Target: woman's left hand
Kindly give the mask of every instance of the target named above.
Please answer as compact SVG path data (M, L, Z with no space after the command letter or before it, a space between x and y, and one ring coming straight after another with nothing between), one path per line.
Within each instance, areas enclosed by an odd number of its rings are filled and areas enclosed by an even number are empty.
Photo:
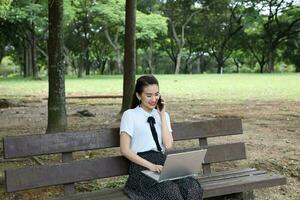
M160 103L162 104L161 109L162 107L161 111L159 108L158 110L160 113L164 113L166 110L166 102L161 96L161 102Z

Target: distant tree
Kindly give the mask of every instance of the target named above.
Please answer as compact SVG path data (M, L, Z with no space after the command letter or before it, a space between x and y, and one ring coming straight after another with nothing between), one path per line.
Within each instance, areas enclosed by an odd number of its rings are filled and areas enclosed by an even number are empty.
M296 5L294 0L289 0L285 1L281 0L265 0L261 1L255 0L248 0L245 5L251 8L257 12L251 12L255 15L251 17L256 19L253 20L252 27L250 25L248 33L253 40L249 43L249 47L252 51L256 58L260 58L261 72L263 72L262 65L267 62L268 66L266 71L270 72L274 72L274 66L277 50L280 45L281 44L300 32L299 26L300 22L300 7L297 3Z
M242 14L239 9L239 4L234 1L222 0L215 1L206 1L203 5L203 11L200 16L202 16L202 22L199 26L202 33L207 42L205 42L206 48L211 56L216 59L217 65L217 73L221 73L222 70L225 66L225 62L230 56L232 52L233 48L232 42L237 35L241 31L243 26L239 22L242 18Z
M68 41L76 44L67 44L70 50L74 50L74 53L78 55L80 64L78 66L78 78L82 77L83 69L86 75L90 75L90 68L91 64L90 57L91 52L90 47L93 39L92 36L94 20L97 16L93 12L93 8L97 5L95 1L85 0L72 0L71 3L65 3L69 12L69 19L66 23L66 29L67 34L66 37Z
M39 78L38 77L37 54L38 50L43 56L46 54L43 49L43 40L39 40L39 36L42 37L40 33L45 27L46 22L45 15L45 11L46 3L37 1L34 2L28 0L24 1L15 1L11 2L10 6L6 10L5 15L2 19L2 24L4 32L7 36L8 41L6 41L6 45L12 45L15 49L14 54L20 54L13 57L21 58L19 63L24 65L22 69L24 77L31 76L35 79ZM37 31L37 26L39 31Z
M67 128L67 119L65 103L65 75L63 43L63 0L48 0L49 22L49 30L48 51L48 55L49 59L48 66L49 91L48 102L48 118L47 133L52 133L56 132L63 131Z
M104 72L108 63L110 59L113 55L113 49L112 49L107 41L103 32L96 32L91 36L93 39L93 40L90 47L91 51L91 56L94 61L95 67L99 72L100 74L104 74ZM112 73L112 71L109 72Z
M157 38L167 34L168 27L167 26L167 18L160 15L151 13L152 14L145 14L141 12L138 11L137 14L137 34L136 34L139 46L139 48L143 49L143 52L145 56L148 70L147 69L147 73L154 73L155 71L155 65L153 65L154 55L158 48L159 44Z
M299 34L284 43L283 46L283 60L295 65L295 70L296 72L300 72L300 34Z
M168 0L163 2L163 12L164 16L168 17L169 27L169 38L165 41L170 44L165 44L165 47L169 47L172 49L166 49L171 59L175 65L175 69L174 73L177 74L180 72L182 55L183 55L183 51L186 44L186 30L188 26L192 19L199 10L194 7L195 1L191 0L181 1L172 0ZM173 58L176 57L176 59Z
M97 3L92 9L94 13L97 13L97 19L95 19L96 22L104 33L107 40L113 49L116 55L116 61L119 73L123 72L123 66L122 59L123 61L122 52L122 39L122 35L124 35L125 11L125 0L104 0L97 2Z

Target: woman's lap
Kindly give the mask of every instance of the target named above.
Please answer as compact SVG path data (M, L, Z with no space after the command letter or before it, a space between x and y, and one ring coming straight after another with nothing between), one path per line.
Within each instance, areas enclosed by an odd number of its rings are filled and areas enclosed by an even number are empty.
M144 168L133 163L131 163L129 169L129 177L125 186L124 192L132 199L159 200L161 199L166 200L181 200L185 199L194 200L198 200L202 199L202 193L203 195L202 189L199 182L195 178L191 177L180 179L173 181L167 181L159 183L140 172ZM165 155L161 155L156 152L150 152L141 155L143 158L162 165L165 159Z

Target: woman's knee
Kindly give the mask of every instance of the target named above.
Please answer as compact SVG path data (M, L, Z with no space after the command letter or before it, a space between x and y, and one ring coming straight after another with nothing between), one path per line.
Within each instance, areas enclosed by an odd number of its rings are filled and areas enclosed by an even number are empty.
M181 194L181 192L178 186L178 185L173 182L169 181L166 182L160 183L164 185L163 186L159 188L161 188L161 193L164 198L162 199L179 200L184 200L184 199Z
M187 179L183 179L177 183L179 187L183 197L184 197L184 199L194 200L198 200L203 198L203 189L200 184L196 179L190 178L185 178Z

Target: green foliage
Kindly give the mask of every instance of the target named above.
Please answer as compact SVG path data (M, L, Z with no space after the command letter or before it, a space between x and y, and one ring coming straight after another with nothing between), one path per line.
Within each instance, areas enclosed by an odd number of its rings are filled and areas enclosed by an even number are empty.
M78 4L78 0L77 1L75 0L64 0L64 23L67 27L71 21L76 19L76 12L77 10L75 6L73 6Z
M141 11L142 12L147 14L156 13L158 14L162 12L160 12L161 7L160 0L138 0L137 3L137 10Z
M3 58L0 64L0 76L6 77L10 75L10 74L14 74L18 72L18 66L15 65L12 60L10 56L9 58L8 56Z
M0 7L0 18L4 18L5 20L7 13L7 12L10 8L12 1L13 0L1 0Z
M136 22L137 31L136 35L137 39L141 39L145 40L152 39L150 40L156 39L159 34L166 34L167 32L167 18L162 16L158 14L145 14L141 12L138 11L137 14L137 24Z
M300 18L300 6L296 4L288 4L292 1L284 1L280 4L280 0L271 1L267 0L260 1L256 0L216 0L212 1L206 0L201 1L189 0L180 1L176 0L161 1L157 0L137 0L137 9L136 33L138 53L137 57L138 61L137 73L151 73L150 68L159 73L170 73L174 72L176 61L179 49L182 53L181 62L181 73L199 73L199 65L202 73L216 73L216 66L222 66L225 73L231 73L236 71L236 63L240 64L240 72L255 73L260 71L260 67L265 67L268 63L268 52L274 51L275 71L288 72L296 67L296 71L300 71L299 51L300 29ZM92 73L115 73L117 68L115 63L118 58L121 64L124 47L125 0L64 0L64 19L65 53L66 63L69 67L69 72L78 72L78 68L83 65L91 67ZM23 1L1 0L0 7L0 59L5 56L10 56L17 65L22 65L24 61L24 47L29 48L32 27L35 28L35 35L37 39L37 62L39 69L44 70L47 62L48 16L48 6L47 1L21 0ZM173 24L179 40L175 38L170 25ZM241 30L236 33L233 32L241 25ZM185 21L193 14L191 21ZM282 65L295 67L282 68ZM292 28L288 30L292 23L295 23ZM279 12L275 15L277 5ZM187 26L182 29L183 23ZM201 61L198 65L198 57Z
M102 25L112 27L110 26L115 26L124 25L125 23L125 0L105 0L97 2L95 4L91 10L96 13L99 17L99 21Z
M258 13L260 12L256 10L252 7L248 7L250 8L245 8L244 11L243 24L243 28L244 32L250 35L257 34L258 34L263 31L263 25L264 19L263 21L263 16Z
M7 12L6 15L6 19L11 22L13 23L18 22L25 22L23 21L29 22L33 22L41 26L44 26L47 20L47 5L44 1L33 3L30 1L18 1L20 2L13 1L10 8Z
M289 72L287 73L295 72L295 67L292 65L288 65L284 63L277 63L279 64L275 65L275 72L282 72L280 73Z

